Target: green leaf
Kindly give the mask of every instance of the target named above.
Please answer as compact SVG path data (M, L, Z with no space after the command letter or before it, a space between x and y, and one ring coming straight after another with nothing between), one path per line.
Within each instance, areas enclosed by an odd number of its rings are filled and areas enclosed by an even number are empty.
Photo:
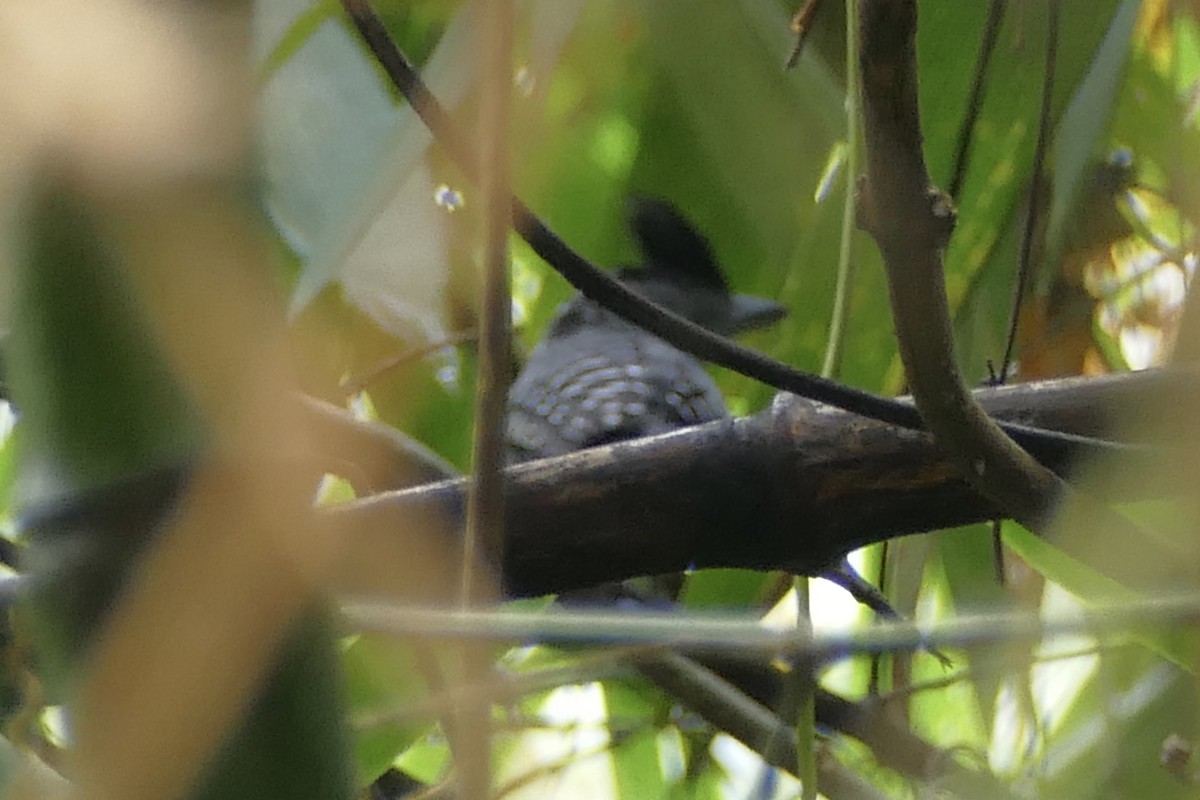
M943 571L942 585L953 612L958 615L993 612L1012 607L1012 600L996 578L990 525L975 525L939 532L934 538L937 556ZM966 653L970 663L963 665L955 664L956 668L971 667L975 707L982 719L991 719L995 711L996 695L1005 676L1004 663L998 659L1002 644L969 648Z
M618 798L644 799L666 797L668 788L660 762L660 748L658 731L651 729L636 733L620 742L615 748L612 755Z
M1046 239L1046 265L1056 265L1066 245L1067 230L1072 211L1083 194L1099 142L1107 130L1115 108L1131 45L1133 29L1142 6L1141 0L1124 0L1118 8L1085 76L1073 97L1056 131L1054 147L1054 177Z
M332 643L333 626L319 610L300 622L285 642L276 668L268 677L248 714L215 759L195 793L196 800L247 800L266 797L286 797L298 800L351 800L354 796L354 779L349 748L345 735L345 699L342 692L341 666Z
M334 17L339 7L333 0L320 0L296 16L287 30L275 43L269 54L264 58L262 70L264 79L269 80L273 74L297 53L326 21ZM262 8L263 3L257 7Z
M1143 593L1122 584L1074 558L1070 554L1015 524L1006 524L1003 535L1005 544L1042 574L1076 596L1087 606L1094 608L1138 602L1146 598ZM1132 631L1131 635L1145 646L1185 670L1194 672L1197 635L1192 629L1177 628L1167 631L1152 629Z
M358 720L355 753L360 781L368 784L384 772L402 752L412 745L428 730L430 722L427 717L405 718L394 717L395 713L425 697L430 688L421 671L421 665L412 643L381 635L363 634L341 651L348 689L349 708L353 719ZM431 668L436 664L430 653L425 666Z
M54 552L66 547L91 547L92 560L56 571L33 602L34 634L47 661L44 678L56 694L69 682L75 661L132 562L150 538L201 439L200 425L156 345L113 247L100 226L97 211L62 186L51 184L32 200L27 215L24 259L17 277L9 360L14 401L21 414L18 462L27 489L19 499L24 514L34 509L41 518L66 502L87 503L88 492L113 490L116 500L96 502L85 518L88 525L35 525L29 533L32 547ZM145 483L121 494L111 487L132 474ZM146 480L155 470L163 480Z
M34 594L27 598L31 633L39 649L40 678L55 696L68 696L87 644L92 642L113 600L167 513L201 441L200 424L160 353L124 273L114 231L104 227L102 214L65 186L50 183L34 199L26 223L27 245L18 276L12 343L13 395L22 414L21 467L24 477L40 491L25 500L39 503L31 533L31 563L39 565ZM277 662L247 713L209 765L194 796L199 800L273 797L349 799L353 784L344 734L344 708L330 625L316 610L286 635Z
M9 361L14 402L21 412L23 470L37 469L54 482L49 492L71 492L99 486L149 466L177 463L191 456L201 441L199 423L156 346L112 245L101 229L94 210L60 186L51 185L31 204L25 229L27 234L24 265L18 275Z
M755 609L761 604L765 590L777 581L777 574L758 571L738 569L707 569L694 572L688 576L682 600L687 607L695 609L711 608L732 609Z
M986 360L1000 360L1007 330L1023 221L1020 211L1028 194L1038 125L1048 18L1046 4L1009 4L1000 28L972 138L969 162L958 203L958 222L945 256L947 293L955 320L956 345L960 366L971 383L987 377ZM926 153L934 183L943 186L950 178L957 141L967 105L987 9L984 3L945 4L922 2L918 43L922 121ZM1060 118L1091 64L1096 49L1118 4L1117 0L1063 0L1051 121ZM892 370L893 382L899 382L898 360Z

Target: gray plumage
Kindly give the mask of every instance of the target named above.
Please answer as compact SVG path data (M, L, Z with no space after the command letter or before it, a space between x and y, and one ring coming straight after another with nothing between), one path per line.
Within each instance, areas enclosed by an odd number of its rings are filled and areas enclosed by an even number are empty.
M698 361L578 294L562 306L509 392L507 440L509 459L514 462L565 454L578 449L666 432L728 415L720 390ZM783 307L762 299L731 294L707 242L671 206L656 200L638 200L633 203L632 228L647 261L644 268L622 270L617 276L639 294L715 332L728 334L772 323L784 315Z

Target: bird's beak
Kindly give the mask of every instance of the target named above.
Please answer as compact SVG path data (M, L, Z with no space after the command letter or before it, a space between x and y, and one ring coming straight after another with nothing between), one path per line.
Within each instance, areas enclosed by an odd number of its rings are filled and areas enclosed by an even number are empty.
M784 306L766 299L750 295L735 295L730 298L731 306L731 312L730 316L731 324L730 334L765 327L774 323L786 316L788 311Z

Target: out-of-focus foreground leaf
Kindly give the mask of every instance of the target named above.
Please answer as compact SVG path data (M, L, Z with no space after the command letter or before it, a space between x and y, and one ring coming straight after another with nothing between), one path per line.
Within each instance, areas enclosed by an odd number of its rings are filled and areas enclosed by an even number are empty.
M46 678L70 708L81 666L124 580L138 570L138 562L169 515L185 470L200 444L198 421L158 351L95 209L65 184L57 184L43 193L28 215L28 248L20 276L12 359L14 396L22 412L22 465L32 490L27 500L34 519L30 563L40 583L30 605ZM351 784L343 741L344 709L340 702L340 679L328 625L314 617L296 627L268 683L207 773L197 797L242 798L269 796L347 798ZM135 494L112 492L112 487L133 475L145 476L158 467L165 479L141 484Z

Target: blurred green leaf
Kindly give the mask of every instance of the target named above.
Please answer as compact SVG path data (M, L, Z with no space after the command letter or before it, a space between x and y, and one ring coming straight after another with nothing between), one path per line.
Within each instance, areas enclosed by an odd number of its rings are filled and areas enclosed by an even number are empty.
M416 742L429 728L428 718L419 717L406 719L398 717L395 713L429 695L430 687L423 676L413 643L386 636L365 634L357 637L342 651L342 661L347 679L350 718L359 720L356 749L358 773L361 780L372 781L388 768L400 753ZM391 714L392 720L383 723L382 716ZM368 718L381 720L367 725Z
M942 569L941 584L956 615L992 612L1013 607L1013 600L997 580L990 525L975 525L958 529L940 532L932 538L936 553L936 562ZM971 687L975 695L975 706L982 719L991 719L995 711L996 696L1006 672L1006 665L999 659L1001 646L987 645L969 649L967 664L954 664L957 669L973 669Z
M688 607L694 609L756 609L761 605L766 590L778 581L777 574L751 570L733 569L707 569L694 572L688 576L682 601Z
M1118 8L1085 76L1071 100L1056 131L1054 151L1054 177L1046 236L1045 253L1048 264L1057 263L1066 245L1067 226L1072 210L1084 193L1099 141L1109 126L1119 94L1120 83L1131 46L1133 28L1142 5L1141 0L1125 0Z
M665 780L660 759L658 733L654 730L647 730L634 734L618 744L613 751L613 764L617 789L617 798L668 798L669 783Z
M25 225L27 238L24 265L19 274L8 360L14 401L21 412L20 456L26 470L40 470L57 485L42 487L52 495L103 485L132 472L187 459L201 443L199 423L156 346L112 245L100 227L95 210L61 186L49 185L31 206Z
M30 635L39 647L39 677L53 697L70 697L82 657L117 594L174 501L173 493L201 445L200 423L162 356L124 271L117 232L104 225L105 215L69 184L46 181L31 204L25 226L26 247L19 267L11 346L12 394L21 412L22 479L37 490L22 499L37 506L43 521L31 530L37 589L26 599ZM349 797L352 785L344 739L344 708L330 628L320 612L312 613L285 636L277 664L266 678L252 707L212 760L195 791L195 798L319 797L326 800ZM54 520L67 507L72 524Z
M320 0L295 17L285 33L280 36L263 62L263 77L269 80L273 73L296 54L325 22L335 16L339 7L334 0ZM261 3L258 8L263 9Z
M1007 328L1023 222L1020 210L1027 196L1038 125L1048 18L1045 4L1009 4L998 36L976 125L972 132L970 159L958 205L958 224L945 256L947 291L955 315L959 363L971 382L986 377L986 359L1000 360ZM936 185L949 179L956 144L966 107L986 10L982 2L944 6L922 13L918 45L922 117L928 162ZM1085 76L1118 2L1114 1L1063 0L1051 120L1059 120Z
M1048 737L1038 743L1043 768L1038 780L1039 793L1046 797L1152 797L1173 800L1194 797L1194 787L1176 778L1159 763L1167 734L1174 732L1194 739L1196 729L1193 711L1199 699L1193 674L1181 672L1139 648L1103 649L1100 667L1062 719L1048 719Z
M1089 607L1101 607L1135 602L1144 599L1144 594L1099 573L1061 549L1050 544L1017 525L1005 525L1004 543L1042 574L1079 598ZM1139 630L1133 634L1136 639L1182 669L1191 671L1196 669L1194 654L1197 643L1197 634L1193 629L1177 628L1170 630Z

